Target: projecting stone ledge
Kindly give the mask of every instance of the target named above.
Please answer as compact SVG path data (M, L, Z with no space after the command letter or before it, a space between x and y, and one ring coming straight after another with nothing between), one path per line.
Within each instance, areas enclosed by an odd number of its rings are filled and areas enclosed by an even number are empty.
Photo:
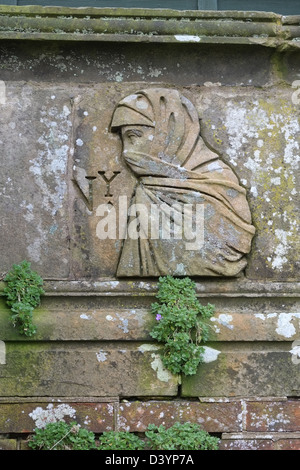
M31 338L31 342L52 341L124 341L129 342L136 341L147 342L152 341L150 332L156 322L155 317L151 311L150 303L156 299L146 296L134 297L126 296L125 298L120 295L101 298L88 296L48 297L42 299L42 303L34 312L33 321L37 328L36 335ZM300 334L300 310L299 299L292 297L286 298L282 304L282 297L264 298L248 298L246 306L243 298L236 297L227 299L225 304L223 296L208 298L198 298L201 304L206 305L208 301L213 302L215 309L214 314L208 322L210 329L210 340L216 342L259 342L263 341L280 343L295 342L289 349L296 355ZM0 348L0 364L1 362L1 340L3 345L10 341L27 342L28 338L19 334L18 330L12 326L10 311L5 303L5 299L0 299L0 329L1 333Z
M78 41L78 40L93 41L140 42L197 43L239 44L258 45L269 47L285 49L295 49L299 48L300 27L298 17L281 16L274 13L260 12L218 11L182 11L163 9L86 8L44 7L30 6L20 7L0 6L0 39L25 40L23 39Z
M44 281L45 296L50 297L71 296L75 295L80 296L92 295L109 297L112 296L155 296L158 291L158 287L157 280L140 280L136 279L128 280L107 279L94 281L82 279L83 280L54 280ZM242 277L239 279L204 280L196 279L196 292L199 297L215 296L232 297L299 297L300 291L300 282L289 282L253 281ZM6 284L0 281L0 296Z

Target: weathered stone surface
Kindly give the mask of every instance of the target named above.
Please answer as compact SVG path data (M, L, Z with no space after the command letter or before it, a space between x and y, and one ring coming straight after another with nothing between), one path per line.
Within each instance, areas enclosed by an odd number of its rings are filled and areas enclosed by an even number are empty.
M208 43L213 42L222 43L262 44L269 47L288 46L289 40L296 36L299 30L296 26L289 28L288 18L270 12L233 12L219 11L215 13L189 10L181 12L175 10L159 9L137 9L109 8L96 10L90 8L80 9L55 7L50 9L46 7L31 6L19 7L17 11L12 6L1 6L1 38L18 39L36 39L84 41L150 42L180 42Z
M42 43L9 41L2 40L1 60L1 79L5 81L33 81L61 83L65 83L69 81L82 84L107 83L137 82L141 81L155 83L172 83L185 86L192 84L202 85L212 83L221 83L227 85L261 86L267 84L272 78L272 69L271 58L273 53L271 49L258 46L254 48L247 48L242 45L233 45L231 50L214 45L179 42L176 46L171 44L144 44L142 48L139 43L135 44L118 43L118 47L112 43L108 43L103 47L99 48L97 44L90 42L88 48L79 42L75 45L57 42L54 49ZM174 61L174 52L176 48L176 58ZM220 78L220 68L223 72ZM231 61L234 55L235 61ZM252 73L255 66L255 74Z
M251 313L237 313L228 311L223 313L217 312L211 319L213 335L214 340L225 341L290 341L297 340L300 335L300 314L298 310L294 312L287 312L277 311L265 313L258 313L255 310Z
M222 450L289 450L300 450L300 438L299 433L269 433L265 434L261 433L242 433L240 434L223 434L219 449Z
M69 143L72 125L70 121L70 102L65 91L61 94L59 90L44 90L32 84L19 83L19 85L7 84L5 104L1 105L0 141L2 157L1 186L1 230L0 234L1 258L1 269L2 273L11 268L12 264L28 259L42 276L50 278L67 278L70 270L69 259L68 224L68 182L67 173L69 154ZM57 99L55 103L55 92Z
M172 426L175 422L190 422L199 424L204 429L209 432L223 432L238 431L242 429L242 406L240 402L203 403L186 401L158 402L153 401L145 402L121 402L119 406L118 419L118 425L120 430L135 432L144 432L149 424L162 425L168 428Z
M133 309L110 309L84 310L65 312L52 312L42 313L37 312L37 322L39 330L37 335L37 339L58 340L84 340L125 341L142 341L151 340L149 333L151 327L155 320L153 315L149 315L149 312L145 310L132 308Z
M290 344L286 343L284 347L277 348L273 345L249 343L243 346L221 343L215 343L207 350L206 363L199 366L197 375L182 378L182 396L186 397L191 396L245 396L300 396L300 373L299 364L294 362Z
M286 450L295 451L300 450L300 437L296 438L296 437L292 439L284 438L284 436L283 435L282 439L278 440L274 443L274 450Z
M146 308L130 308L106 306L104 302L99 301L95 303L88 300L78 302L75 298L72 303L63 302L55 309L44 302L41 307L35 309L33 316L33 321L37 328L37 332L30 340L37 341L75 341L73 340L92 341L98 340L105 341L149 341L151 338L149 333L155 320L154 316ZM10 312L7 307L1 305L0 312L0 328L2 341L12 340L21 341L25 341L29 340L25 336L21 336L11 323Z
M300 427L300 404L299 400L287 400L289 401L278 402L274 401L269 403L263 402L250 402L247 406L247 414L246 427L247 431L258 432L292 432L299 431Z
M115 425L114 420L115 406L115 402L107 403L90 402L81 403L65 401L61 398L60 402L54 401L45 402L21 403L0 403L0 433L28 433L33 432L35 428L39 428L43 427L52 420L64 420L68 422L75 421L83 427L96 432L100 432L113 430Z
M249 279L271 278L276 279L296 279L299 268L299 232L296 227L299 216L299 193L297 179L299 182L299 107L292 100L293 89L274 88L271 92L263 91L256 93L234 91L235 96L225 98L221 89L214 88L202 101L200 106L203 117L202 128L204 138L224 155L229 164L233 167L248 191L248 198L253 218L253 222L257 230L246 274Z
M201 299L212 298L214 302L223 301L225 297L229 303L234 297L239 302L243 309L247 309L249 302L264 298L267 305L273 299L282 299L282 306L285 307L285 302L294 298L299 300L300 292L300 281L291 282L264 280L257 281L248 279L244 277L237 278L225 278L221 280L212 278L208 279L204 278L195 278L196 290L197 294ZM46 280L44 284L49 295L58 297L60 295L68 297L79 294L92 296L115 297L120 293L124 298L132 297L132 301L136 303L137 299L143 299L148 300L148 296L152 297L156 295L158 291L157 279L151 279L143 280L139 279L125 280L105 279L96 280L92 279L70 280ZM4 287L4 283L0 281L0 288ZM259 304L256 308L262 308Z
M111 297L103 296L99 298L89 296L62 298L57 298L48 296L42 298L41 306L34 311L33 320L37 327L37 332L31 341L54 341L95 340L108 341L113 340L124 341L147 341L151 340L150 332L155 322L155 318L151 311L150 305L155 299L150 296L142 295L134 299L120 294ZM218 342L231 341L298 341L300 333L300 307L297 299L290 298L280 299L248 299L246 303L243 299L236 298L220 299L200 298L199 301L205 306L209 301L215 305L215 313L209 322L211 340ZM21 337L11 323L9 309L5 304L4 296L0 301L0 328L2 341L14 340L21 341L27 341L27 337Z
M299 78L297 74L297 70L299 70L300 58L300 54L296 51L295 51L282 57L282 66L279 65L283 78L292 85L294 89L293 92L295 101L299 106Z
M97 84L83 89L78 86L45 84L40 86L15 82L6 84L7 99L2 108L1 144L5 160L2 174L3 212L1 238L2 271L6 271L14 263L27 258L44 277L70 279L112 277L116 275L122 239L99 239L96 233L102 218L98 206L109 202L115 206L119 196L131 197L135 180L121 157L121 143L119 137L108 132L116 102L145 86L138 83ZM200 89L190 86L183 94L196 105L201 122L201 134L208 146L221 155L225 162L231 166L246 190L256 232L248 260L247 277L251 279L296 280L299 264L297 220L299 216L298 172L299 108L292 100L293 89L274 88L266 90L204 86ZM109 180L112 197L108 197L108 187L103 176ZM10 243L9 233L14 233L14 245ZM90 189L93 195L93 209L90 205Z
M173 376L163 368L159 352L160 348L152 344L125 344L120 343L116 345L93 342L85 344L59 343L7 343L6 364L0 366L0 396L101 396L154 396L173 396L177 394L177 377Z
M223 451L226 450L238 450L240 451L245 450L249 451L250 450L256 450L254 451L263 450L274 450L274 443L269 439L260 439L258 437L255 439L246 438L242 439L229 439L223 440L222 438L219 449Z
M167 428L172 426L175 422L190 422L199 424L202 428L212 433L222 433L222 448L227 449L239 448L243 449L268 448L298 448L300 436L299 405L298 401L285 399L277 400L273 397L236 399L232 398L209 398L192 401L179 399L171 401L166 400L132 401L123 400L119 403L117 398L102 398L92 397L87 401L83 398L57 397L47 401L47 398L20 398L2 398L0 405L0 433L5 434L11 433L26 434L33 431L37 427L41 427L53 420L77 421L80 425L96 433L108 430L115 430L144 433L149 424L162 425Z
M17 440L15 439L10 439L0 438L0 450L8 451L9 450L17 450Z

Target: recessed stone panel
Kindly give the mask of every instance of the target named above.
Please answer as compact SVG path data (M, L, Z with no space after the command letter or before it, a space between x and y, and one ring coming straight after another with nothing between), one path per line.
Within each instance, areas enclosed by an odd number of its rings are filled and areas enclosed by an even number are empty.
M124 239L122 229L139 179L122 154L124 144L120 135L109 128L118 103L141 90L163 90L174 112L175 92L192 105L200 120L200 136L202 144L217 158L208 165L226 165L237 178L238 186L244 193L247 201L243 212L250 210L251 224L255 229L247 241L239 231L232 233L205 219L207 230L204 241L207 254L201 260L201 269L196 266L197 256L193 256L193 262L183 261L181 249L176 251L178 244L171 241L168 246L157 248L157 242L152 243L147 264L157 256L164 263L165 254L170 274L195 276L228 275L239 273L236 269L220 269L217 259L224 251L221 245L229 239L233 251L225 255L233 259L239 250L245 253L244 265L246 276L251 279L296 280L299 264L299 237L297 221L299 217L299 108L293 99L294 89L248 90L219 86L187 87L183 90L170 84L155 85L135 82L97 84L82 86L27 83L6 83L6 100L2 107L1 145L3 149L2 194L2 211L1 252L3 273L15 262L27 258L42 276L49 279L93 279L166 274L167 270L160 268L157 272L145 267L140 271L137 256L147 257L148 247L137 250ZM105 239L102 235L109 217L116 216L116 234L111 233ZM214 265L206 264L210 249L208 240L218 249L213 249ZM156 173L153 169L141 178L149 192L149 180ZM233 204L233 195L227 195L227 204ZM205 188L198 185L198 194L205 193ZM141 197L136 195L134 201L141 202ZM235 202L235 215L240 216ZM211 167L209 183L213 176ZM150 183L157 184L157 178Z

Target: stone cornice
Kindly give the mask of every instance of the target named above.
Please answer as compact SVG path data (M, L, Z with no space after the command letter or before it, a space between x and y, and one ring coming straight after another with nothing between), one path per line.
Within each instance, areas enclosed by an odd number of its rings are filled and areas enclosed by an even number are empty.
M1 5L0 10L0 39L19 40L82 41L95 41L156 43L235 44L258 45L280 49L280 50L300 48L300 16L282 16L274 13L262 12L228 11L182 11L162 9L85 8L45 7L30 6L20 7Z
M157 294L158 285L155 280L145 278L140 280L136 279L128 280L107 279L91 280L45 280L44 287L46 296L54 297L58 296L69 297L77 296L124 297L132 297L136 296L151 297ZM197 296L202 297L244 297L253 298L278 297L299 298L300 294L300 283L296 281L292 282L251 280L241 277L242 278L232 279L220 278L215 280L195 279ZM0 297L4 295L3 290L5 286L5 282L0 282Z

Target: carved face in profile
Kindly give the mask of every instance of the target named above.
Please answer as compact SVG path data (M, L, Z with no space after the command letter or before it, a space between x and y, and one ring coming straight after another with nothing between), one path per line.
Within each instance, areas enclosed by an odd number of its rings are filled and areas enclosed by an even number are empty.
M120 133L123 143L123 155L130 166L129 160L137 161L139 155L141 160L146 156L150 157L153 162L167 163L176 166L184 167L185 162L194 149L199 137L200 126L198 113L192 103L183 96L176 90L153 88L129 95L121 100L115 109L111 124L111 131ZM157 169L152 166L155 174Z
M121 135L123 146L123 155L132 159L138 161L141 156L149 156L151 153L152 144L154 136L153 135L153 128L148 126L138 125L130 125L126 126L121 126Z

